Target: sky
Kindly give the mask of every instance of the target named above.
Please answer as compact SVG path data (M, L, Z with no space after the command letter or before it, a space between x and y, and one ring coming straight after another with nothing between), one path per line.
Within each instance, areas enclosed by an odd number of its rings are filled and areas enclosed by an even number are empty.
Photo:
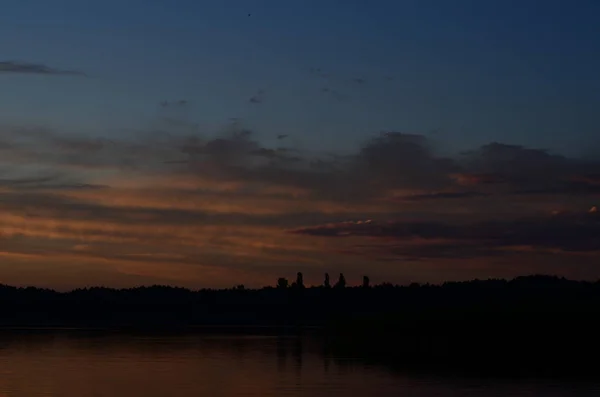
M61 289L90 285L129 286L144 284L166 284L196 287L264 286L302 270L307 283L320 284L324 272L345 274L351 285L368 273L373 282L425 282L544 273L591 280L600 277L600 221L592 208L600 203L600 53L599 2L591 0L506 1L436 0L376 1L280 1L266 0L82 2L77 1L7 0L0 16L0 283L45 286Z

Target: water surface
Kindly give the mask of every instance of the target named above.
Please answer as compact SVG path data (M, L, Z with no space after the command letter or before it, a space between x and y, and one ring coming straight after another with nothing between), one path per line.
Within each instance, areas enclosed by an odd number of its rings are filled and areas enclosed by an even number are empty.
M571 383L547 381L517 381L459 378L445 378L394 372L383 366L362 363L358 360L331 356L324 353L319 343L311 338L265 336L165 335L113 334L70 331L40 332L0 332L0 396L130 397L177 396L315 396L410 396L421 397L472 396L539 396L552 397L575 396L597 396L600 389L592 383Z

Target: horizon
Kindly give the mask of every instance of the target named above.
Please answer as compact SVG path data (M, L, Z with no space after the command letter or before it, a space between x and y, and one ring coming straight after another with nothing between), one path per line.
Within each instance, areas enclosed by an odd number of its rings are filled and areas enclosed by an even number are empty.
M282 289L277 284L278 279L271 285L265 285L257 287L247 287L243 284L220 288L202 287L192 288L166 284L152 284L118 288L101 285L91 285L81 286L70 289L56 289L31 285L11 285L0 283L0 288L13 288L19 290L36 289L63 294L67 294L78 291L95 289L112 290L118 291L155 288L180 289L190 292L213 291L213 292L226 291L258 291L268 289ZM594 280L576 279L571 279L556 275L548 274L528 274L509 278L504 278L470 279L447 281L437 283L421 282L414 282L403 284L397 284L384 281L374 283L370 279L368 288L411 288L415 286L420 287L443 287L449 284L462 284L482 282L489 282L500 281L508 283L526 279L532 279L557 280L563 282L568 282L588 284L596 284L600 283L600 278ZM302 289L312 289L327 288L333 290L340 289L334 285L337 281L334 280L330 287L325 287L324 283L318 284L303 284ZM361 281L360 283L346 283L343 288L365 288ZM282 277L289 282L288 286L283 289L297 290L296 286L291 282L290 278Z
M377 7L363 2L296 2L284 6L275 0L203 2L132 1L124 5L113 0L91 5L68 0L62 8L40 0L25 0L7 5L0 16L0 34L9 38L0 57L0 282L13 285L37 285L60 290L100 284L117 288L154 284L221 288L244 283L248 288L269 284L291 269L302 272L308 285L318 283L325 270L357 280L364 275L398 284L468 279L511 278L521 274L552 274L582 280L600 278L600 133L600 78L600 30L594 16L600 13L599 1L581 0L574 6L559 1L485 4L469 0L381 1Z

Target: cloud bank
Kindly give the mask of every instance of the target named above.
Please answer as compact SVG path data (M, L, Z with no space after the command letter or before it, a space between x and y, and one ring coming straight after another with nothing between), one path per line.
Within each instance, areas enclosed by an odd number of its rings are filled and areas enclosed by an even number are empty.
M279 276L290 276L303 270L308 282L319 282L323 272L344 272L357 280L366 272L376 279L400 282L480 277L508 277L531 272L554 273L587 278L598 277L600 223L596 212L587 212L598 200L600 185L600 162L565 157L542 150L494 142L451 157L438 155L435 143L423 135L389 132L367 140L355 153L322 155L285 146L288 140L274 140L283 146L267 147L255 139L255 134L237 124L221 133L187 135L159 132L134 134L116 139L61 133L50 129L5 127L0 130L0 220L3 226L0 252L6 259L2 271L7 280L17 282L37 268L39 279L22 282L75 284L96 283L123 285L156 282L193 286L269 285Z

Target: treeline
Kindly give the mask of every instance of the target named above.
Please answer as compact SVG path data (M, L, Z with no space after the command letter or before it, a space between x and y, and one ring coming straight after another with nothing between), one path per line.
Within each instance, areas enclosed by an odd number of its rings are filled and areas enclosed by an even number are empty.
M333 284L327 275L322 286L306 287L300 272L292 284L280 277L274 286L250 290L241 286L219 290L207 289L195 290L162 286L141 287L129 289L85 288L62 293L46 289L0 286L0 327L63 327L156 330L218 331L296 333L316 328L324 341L323 348L337 356L349 356L401 368L449 371L484 371L493 374L549 375L553 376L595 374L600 370L600 361L595 359L600 353L600 282L583 282L543 275L520 277L510 280L478 280L430 285L413 284L405 286L387 284L371 285L367 276L361 286L348 287L342 274Z
M215 325L240 326L332 326L352 323L353 331L360 328L423 327L429 323L431 329L442 326L446 329L471 322L480 327L486 324L506 324L507 319L522 317L522 322L559 321L567 317L590 318L600 311L600 283L572 281L552 276L535 276L521 277L510 280L477 280L465 282L450 282L439 285L418 285L398 286L390 284L370 285L368 277L364 277L362 286L348 287L342 274L332 286L327 275L322 286L304 287L302 274L298 273L296 281L289 285L285 279L279 279L275 286L258 289L248 289L241 286L222 290L204 289L193 291L188 289L163 286L116 289L98 287L79 289L68 292L58 292L46 289L0 286L0 325L11 326L153 326L160 327Z

